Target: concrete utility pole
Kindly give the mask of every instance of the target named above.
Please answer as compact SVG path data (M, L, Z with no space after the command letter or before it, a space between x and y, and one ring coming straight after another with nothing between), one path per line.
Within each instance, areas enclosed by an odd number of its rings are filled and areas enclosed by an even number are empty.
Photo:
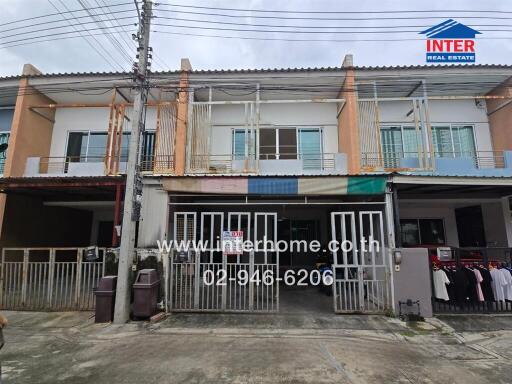
M143 0L142 11L139 15L139 29L136 37L139 43L138 48L138 64L135 70L136 91L134 103L126 173L127 171L120 249L114 319L114 323L121 324L129 321L131 288L131 281L130 277L132 264L135 257L135 245L136 223L139 218L142 189L139 174L139 140L145 124L144 120L147 97L147 75L149 52L150 25L152 14L152 0Z

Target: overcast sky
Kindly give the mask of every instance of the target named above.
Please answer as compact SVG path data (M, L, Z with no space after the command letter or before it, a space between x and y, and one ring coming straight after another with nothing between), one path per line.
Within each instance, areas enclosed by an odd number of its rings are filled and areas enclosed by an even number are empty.
M349 11L422 10L442 9L479 11L486 10L506 11L501 13L462 13L457 11L437 13L437 19L416 19L429 15L421 14L289 14L223 11L157 6L155 12L157 16L236 23L277 25L275 28L202 23L158 18L152 22L208 28L213 27L239 29L276 29L280 26L317 26L354 27L395 26L397 30L406 30L412 32L363 34L341 29L350 33L336 34L264 33L153 26L152 30L192 34L300 39L348 40L361 39L422 39L416 32L451 18L484 31L479 35L476 47L477 64L510 64L512 60L512 39L490 39L494 37L512 38L512 1L493 0L481 1L459 0L402 1L370 0L347 1L337 0L294 0L290 1L262 0L233 1L225 0L161 0L161 3L231 8L301 11ZM331 41L303 42L243 40L208 37L167 35L160 32L152 32L151 44L156 54L155 69L178 69L181 57L188 57L194 69L301 67L339 66L345 53L353 53L355 65L400 65L425 63L425 40L381 42L335 42ZM23 63L31 63L44 72L107 71L122 68L129 69L130 63L105 36L89 37L89 44L81 37L0 49L0 75L20 74ZM111 8L91 12L103 12L132 9L132 12L116 13L116 17L135 16L134 3L116 7L112 6L129 0L0 0L1 43L26 44L29 37L72 31L70 27L25 34L27 31L66 25L67 21L43 25L33 25L47 21L63 20L61 15L14 24L13 21L57 12L52 3L61 11L81 9L82 5L93 7L109 4ZM258 15L263 16L343 18L414 17L403 20L283 20L267 18L254 18ZM129 31L136 31L136 26L125 27L124 39L118 34L113 35L127 51ZM197 14L214 12L242 16L232 18ZM63 14L74 23L92 20L87 18L73 19L70 13ZM488 16L488 19L465 19L461 16ZM98 28L96 24L90 23L77 28ZM119 23L131 23L136 19L122 19ZM72 14L76 17L85 16L83 11ZM508 29L509 31L485 31L490 29ZM197 13L178 13L171 10L188 11ZM102 30L92 30L91 34L99 34ZM12 29L28 25L32 26L22 29ZM101 18L112 18L110 14ZM321 31L310 27L310 31ZM108 20L105 25L112 26ZM58 36L43 37L50 39Z

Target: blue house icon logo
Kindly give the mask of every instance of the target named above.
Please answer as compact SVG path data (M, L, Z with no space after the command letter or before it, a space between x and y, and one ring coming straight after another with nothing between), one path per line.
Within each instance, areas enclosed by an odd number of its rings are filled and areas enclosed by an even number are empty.
M427 36L426 45L426 61L429 63L475 63L475 36L482 33L452 19L450 19L419 33Z

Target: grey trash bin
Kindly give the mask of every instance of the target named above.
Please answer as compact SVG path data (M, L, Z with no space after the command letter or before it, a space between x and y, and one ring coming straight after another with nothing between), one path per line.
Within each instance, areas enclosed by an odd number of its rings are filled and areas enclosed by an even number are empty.
M95 322L98 323L110 322L113 321L117 280L117 276L105 276L100 279L97 287L94 291L96 299L95 316Z
M138 273L133 286L134 293L133 314L136 317L145 318L150 317L157 312L157 304L160 282L158 275L155 269L141 269Z

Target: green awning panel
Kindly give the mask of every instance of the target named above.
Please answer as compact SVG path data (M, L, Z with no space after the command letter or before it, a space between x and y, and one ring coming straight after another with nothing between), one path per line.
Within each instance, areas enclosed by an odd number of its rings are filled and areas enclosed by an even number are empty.
M372 195L381 194L385 193L386 182L386 178L380 177L349 177L348 182L347 195Z

